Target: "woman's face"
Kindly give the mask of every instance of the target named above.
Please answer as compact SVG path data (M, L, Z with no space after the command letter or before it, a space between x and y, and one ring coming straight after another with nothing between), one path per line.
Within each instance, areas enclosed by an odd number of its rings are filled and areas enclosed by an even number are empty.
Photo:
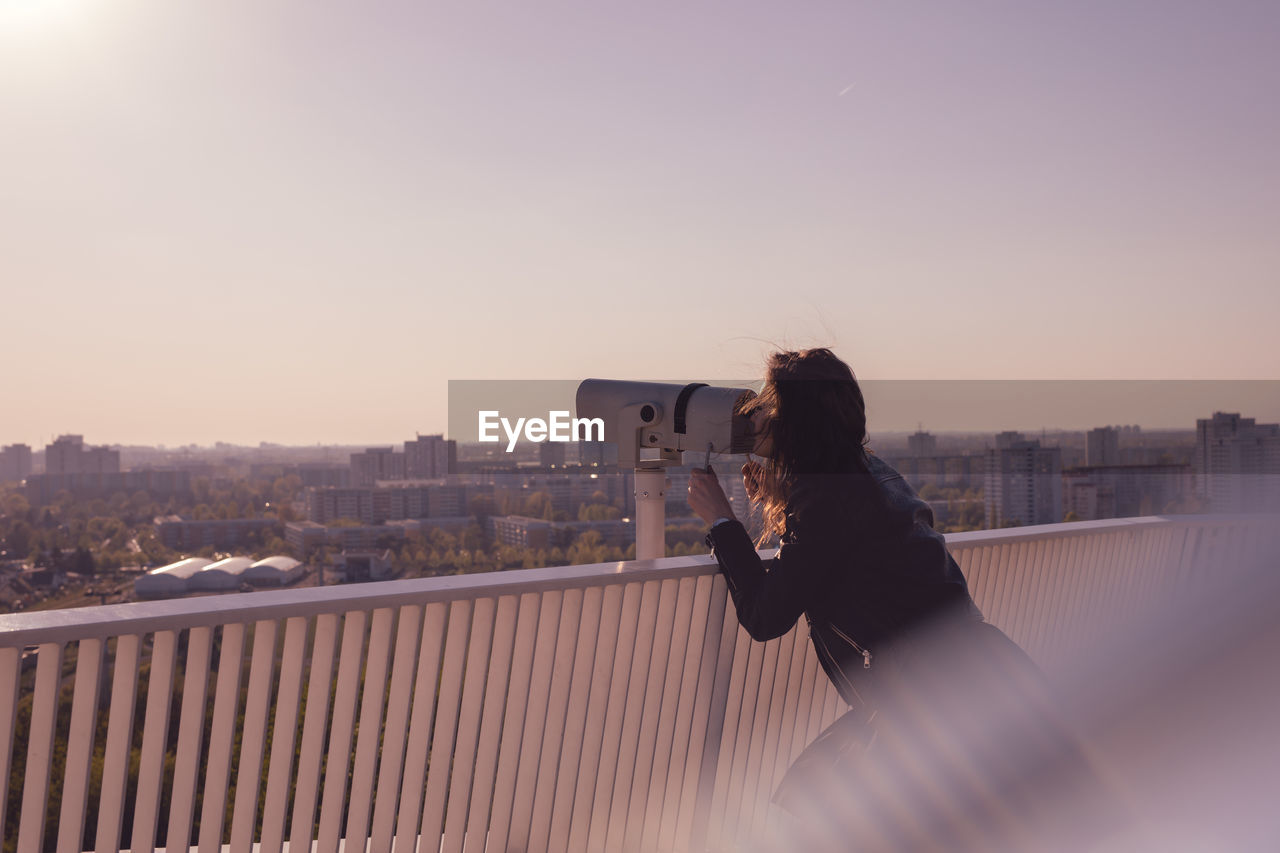
M758 409L751 413L751 419L755 443L752 451L756 456L768 457L772 456L773 446L772 438L768 430L768 425L771 419L771 415L762 409Z

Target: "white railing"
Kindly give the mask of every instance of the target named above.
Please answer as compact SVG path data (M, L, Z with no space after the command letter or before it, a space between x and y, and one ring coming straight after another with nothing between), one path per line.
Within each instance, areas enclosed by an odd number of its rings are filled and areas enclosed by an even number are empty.
M800 630L763 644L740 631L722 579L706 556L244 594L0 616L0 777L13 780L0 807L0 828L19 850L153 850L158 840L169 850L253 850L389 850L729 850L759 835L773 818L768 798L791 761L843 708ZM1255 518L1170 517L1058 525L951 535L947 539L986 615L1042 661L1051 660L1131 601L1225 560L1246 560L1275 529Z

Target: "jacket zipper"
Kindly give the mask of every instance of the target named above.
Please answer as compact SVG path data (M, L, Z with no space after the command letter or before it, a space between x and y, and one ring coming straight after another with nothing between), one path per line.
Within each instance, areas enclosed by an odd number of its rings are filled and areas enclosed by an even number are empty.
M862 702L862 698L831 652L824 638L821 633L813 634L811 631L811 635L816 642L820 644L827 658L831 661L832 667L841 677L850 693ZM864 669L866 659L864 657Z
M862 655L864 669L871 669L872 653L863 647L842 631L833 623L830 626L832 631L849 644Z

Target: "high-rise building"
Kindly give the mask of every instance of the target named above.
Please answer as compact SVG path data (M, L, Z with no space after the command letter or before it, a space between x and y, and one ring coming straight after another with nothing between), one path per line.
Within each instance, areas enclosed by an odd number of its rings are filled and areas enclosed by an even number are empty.
M84 445L82 435L61 435L53 442L47 445L45 451L45 474L65 474L80 473L79 461Z
M1057 447L1042 448L1039 440L1028 440L1019 433L1007 432L997 435L997 448L987 450L984 478L984 492L987 525L992 528L1016 525L1033 525L1061 522L1063 514L1061 449Z
M932 434L922 430L908 436L908 452L911 457L933 457L937 455L937 438Z
M45 455L45 474L112 474L120 472L120 460L119 451L104 447L89 447L84 444L83 435L61 435L53 442L46 446Z
M0 449L0 482L18 482L27 478L32 473L32 452L30 446L23 444L12 444Z
M379 481L400 480L405 479L405 454L396 453L392 447L381 447L379 448L369 448L362 452L354 453L350 455L351 485L358 487L369 487Z
M1086 465L1091 467L1121 464L1119 445L1120 429L1112 427L1105 426L1088 431L1086 438Z
M437 435L418 436L413 440L404 442L405 479L433 479L456 473L457 467L457 441Z
M1215 412L1210 419L1197 419L1194 461L1196 494L1215 512L1251 512L1280 510L1280 424L1257 424L1253 418L1244 418L1238 413Z

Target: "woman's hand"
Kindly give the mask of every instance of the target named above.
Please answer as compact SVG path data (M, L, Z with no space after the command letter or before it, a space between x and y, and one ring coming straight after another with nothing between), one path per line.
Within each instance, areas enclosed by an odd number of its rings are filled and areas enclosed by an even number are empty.
M705 523L710 524L719 518L734 518L733 509L723 491L716 474L699 469L693 469L690 474L688 494L688 503L693 510Z

